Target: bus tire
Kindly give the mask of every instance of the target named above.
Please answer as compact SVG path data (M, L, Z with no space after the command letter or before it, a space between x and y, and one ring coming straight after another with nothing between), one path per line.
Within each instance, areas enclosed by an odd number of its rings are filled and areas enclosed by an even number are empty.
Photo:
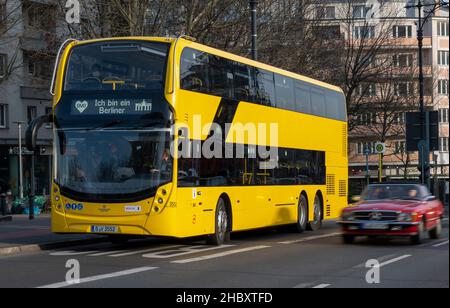
M317 231L321 228L323 219L322 210L323 209L322 202L321 198L318 191L315 197L314 202L313 214L314 213L313 221L310 221L307 226L307 229L311 231Z
M230 238L228 222L229 222L228 215L229 215L227 211L225 202L223 198L220 198L216 206L215 217L214 226L215 224L215 234L209 235L207 240L208 244L218 246L222 245L226 241Z
M294 226L294 231L298 233L302 233L307 229L308 221L308 204L306 196L303 194L301 194L300 199L298 203L298 215L296 224Z

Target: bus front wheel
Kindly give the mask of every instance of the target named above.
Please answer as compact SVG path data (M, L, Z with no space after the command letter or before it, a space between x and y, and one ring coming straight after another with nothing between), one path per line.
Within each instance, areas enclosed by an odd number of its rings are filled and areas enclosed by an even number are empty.
M214 245L218 246L224 244L225 241L229 239L228 216L226 207L225 202L221 197L217 204L215 214L215 233L208 237L208 244Z
M302 194L298 203L298 218L296 223L294 226L294 230L298 233L302 233L307 229L308 221L308 204L306 196Z

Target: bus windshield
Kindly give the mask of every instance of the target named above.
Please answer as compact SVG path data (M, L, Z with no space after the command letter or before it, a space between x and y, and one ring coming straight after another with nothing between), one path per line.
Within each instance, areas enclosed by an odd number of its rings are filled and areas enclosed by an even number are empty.
M67 194L71 195L84 196L90 200L109 200L116 199L119 191L122 197L131 198L137 198L150 195L161 185L170 182L172 178L172 162L170 152L170 132L166 129L136 130L128 129L110 129L90 131L86 129L58 129L56 133L56 144L58 148L56 181Z
M107 91L134 90L160 90L164 88L165 70L168 50L170 45L165 43L132 41L112 41L114 42L88 44L75 47L71 52L65 80L64 91L96 91L103 90Z

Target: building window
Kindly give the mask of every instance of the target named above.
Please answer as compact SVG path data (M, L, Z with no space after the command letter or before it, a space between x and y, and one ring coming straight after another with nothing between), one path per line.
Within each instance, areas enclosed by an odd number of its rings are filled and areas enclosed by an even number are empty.
M319 19L334 19L336 18L336 14L335 7L333 6L318 6L316 12L318 20Z
M341 38L341 34L340 27L339 25L335 26L318 26L313 28L314 34L317 37L321 39L330 40L337 39Z
M449 109L447 108L443 108L439 109L439 122L442 123L448 123L449 121Z
M357 39L371 39L375 37L375 27L373 26L355 26L354 31L354 38Z
M449 23L447 22L439 22L437 23L438 31L438 36L442 36L449 37Z
M7 58L6 54L0 54L0 78L1 78L5 77L7 69Z
M447 137L443 137L439 138L439 151L442 152L448 152L449 150L449 138Z
M404 82L402 83L397 83L395 84L394 93L397 96L401 96L406 97L411 96L412 92L412 83L410 82Z
M7 128L7 105L0 105L0 128Z
M33 77L45 79L50 79L52 75L52 67L53 63L52 60L45 56L33 53L25 53L25 60L28 64L28 74Z
M438 83L438 92L439 94L448 95L449 93L449 80L439 80Z
M368 113L361 114L357 116L357 123L360 125L369 126L377 124L377 117L376 113L370 112Z
M354 6L353 7L353 18L366 18L367 15L370 9L371 8L364 5L356 5Z
M416 7L410 7L416 5L415 0L408 0L406 4L406 6L409 6L406 9L406 17L411 18L417 17L416 16Z
M34 2L26 2L23 8L27 23L27 26L30 27L49 32L56 32L56 17L57 11L56 6Z
M363 84L359 85L357 89L357 93L359 96L368 97L372 97L376 95L376 84L370 83L372 84Z
M393 37L396 38L412 38L412 26L408 26L404 25L406 26L394 26L393 29Z
M395 141L394 144L394 152L397 154L405 153L406 151L406 141Z
M405 123L405 113L403 112L399 112L401 113L395 113L393 119L393 124L400 125L404 125Z
M393 65L396 67L412 67L413 63L413 55L411 54L398 54L393 56Z
M356 150L357 154L363 155L366 154L367 149L369 153L370 154L375 153L375 146L376 142L358 142L356 146Z
M37 116L37 107L35 106L28 106L27 109L27 116L28 124L30 124Z
M438 51L438 64L444 66L448 66L449 64L449 51Z

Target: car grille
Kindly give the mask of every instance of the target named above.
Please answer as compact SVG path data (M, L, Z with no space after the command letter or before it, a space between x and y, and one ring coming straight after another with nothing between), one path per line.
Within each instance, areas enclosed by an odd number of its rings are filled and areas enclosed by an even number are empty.
M358 212L354 212L354 216L355 220L359 220L378 221L396 221L398 218L398 213L394 211L356 211Z

